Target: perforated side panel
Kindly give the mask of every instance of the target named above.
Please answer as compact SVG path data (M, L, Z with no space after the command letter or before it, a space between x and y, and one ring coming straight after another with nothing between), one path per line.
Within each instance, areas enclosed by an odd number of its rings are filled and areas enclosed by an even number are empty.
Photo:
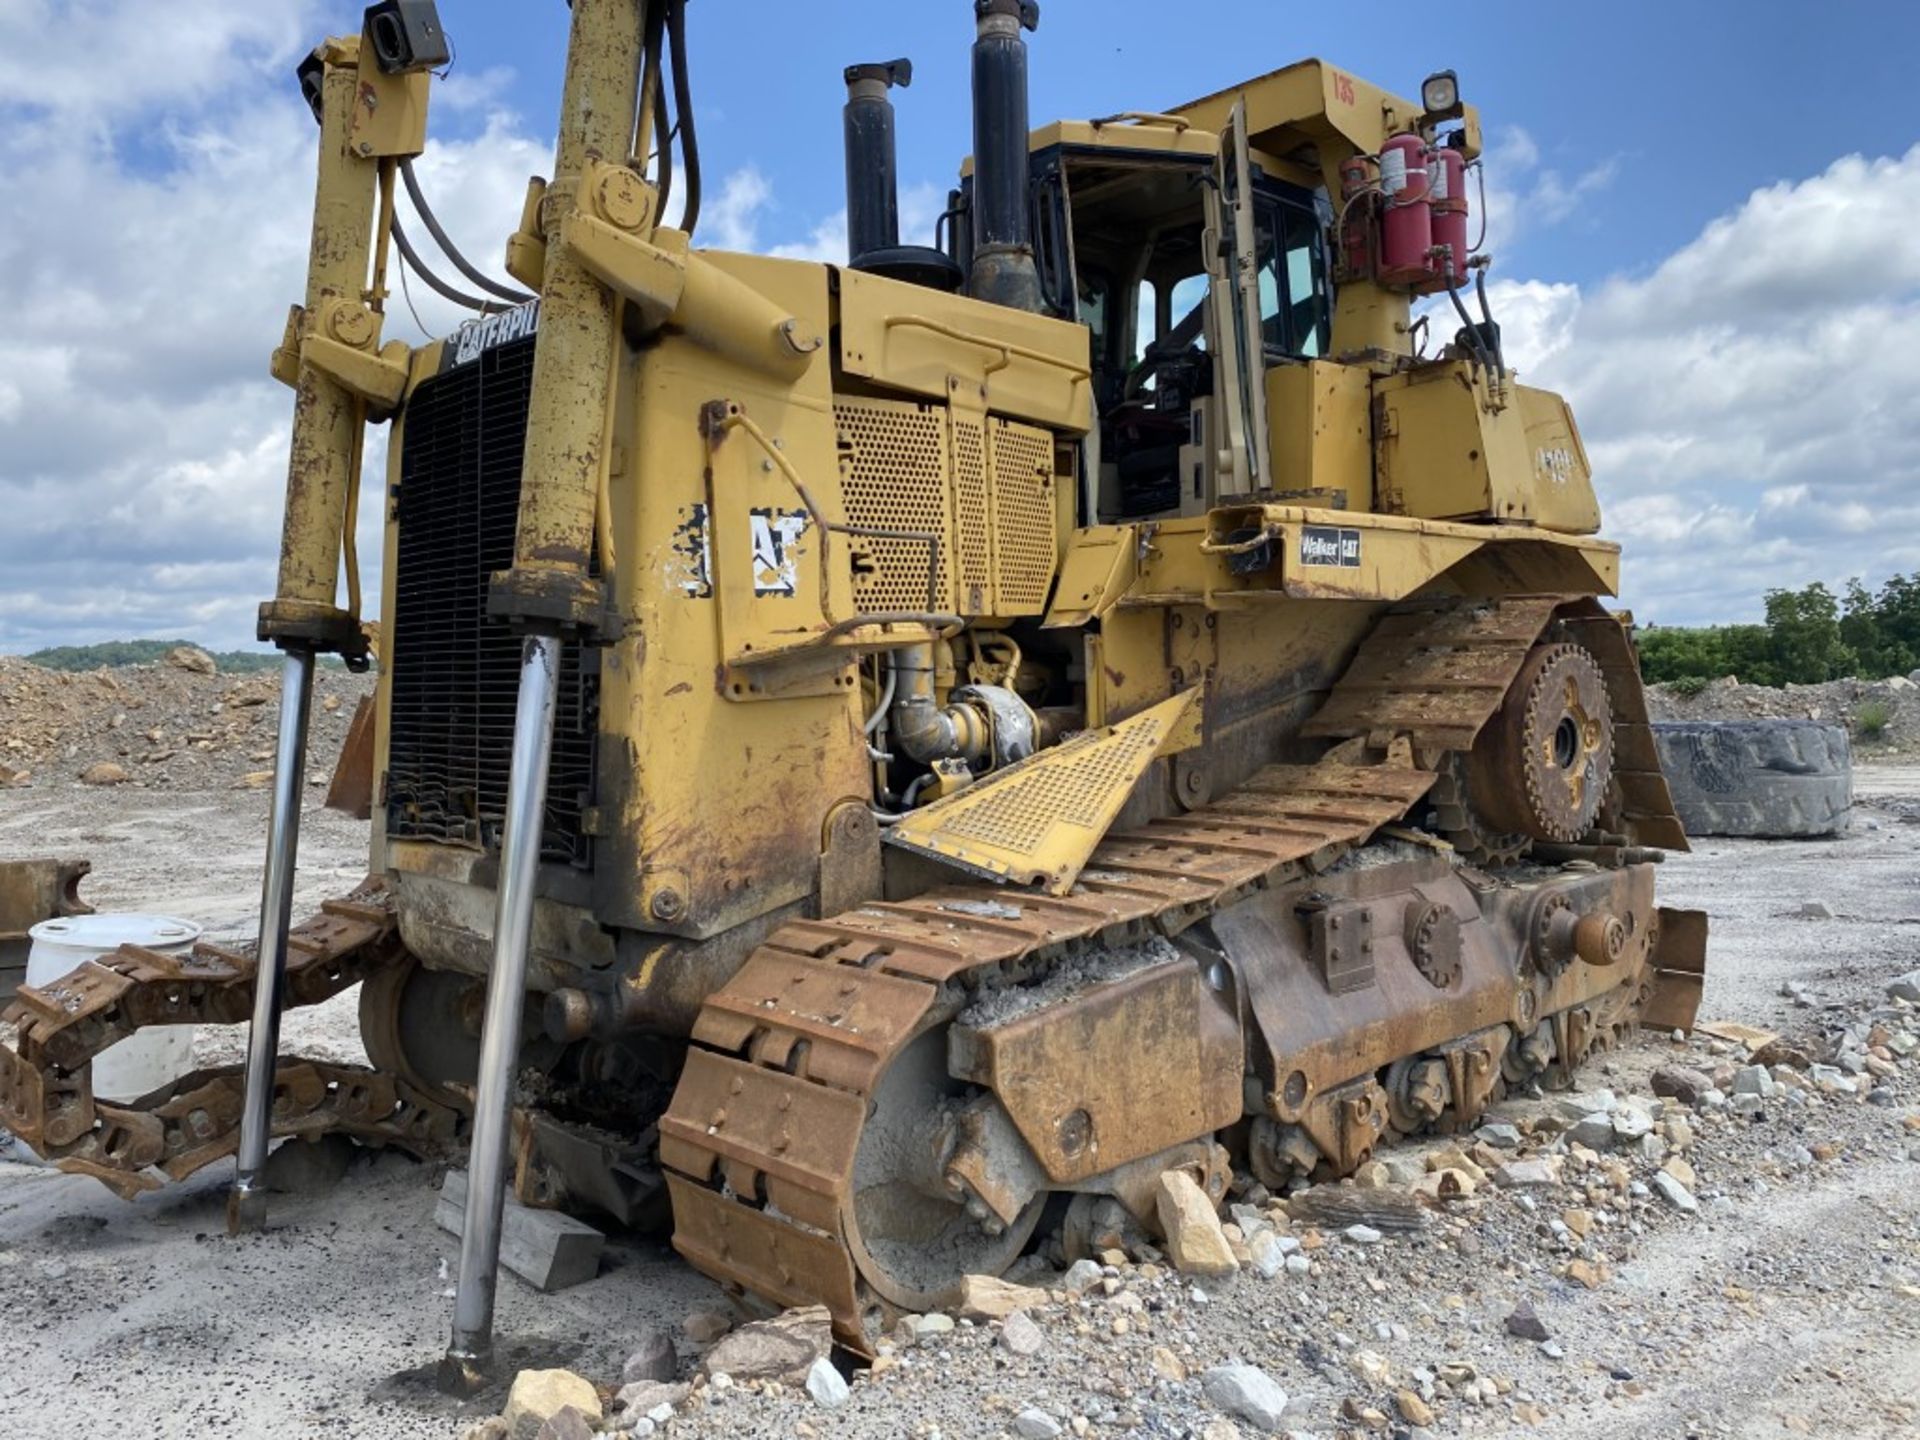
M961 589L960 612L971 615L987 613L991 609L992 541L984 427L980 423L957 416L952 417L952 450L954 463L955 547Z
M932 533L941 539L936 592L942 604L950 604L951 527L944 409L924 405L837 399L835 409L842 463L842 482L847 518L854 525ZM855 575L855 601L862 613L926 610L929 548L918 540L860 538L855 543L874 557L873 571Z
M947 820L942 828L949 834L1012 851L1032 851L1056 824L1063 823L1104 830L1117 789L1123 794L1159 745L1164 731L1156 725L1123 729L1082 745L1077 756L1055 750L1046 764L1035 764L1024 777L1008 774L1000 785L981 796L978 803Z
M994 495L994 540L998 585L997 613L1010 616L1041 613L1046 605L1058 556L1053 487L1053 440L1046 431L995 419L991 424Z

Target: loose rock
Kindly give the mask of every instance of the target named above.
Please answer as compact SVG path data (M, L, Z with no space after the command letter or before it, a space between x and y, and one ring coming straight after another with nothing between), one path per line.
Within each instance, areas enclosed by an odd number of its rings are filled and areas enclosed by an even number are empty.
M687 1384L675 1382L642 1381L624 1385L616 1394L614 1404L616 1412L647 1416L664 1406L670 1411L685 1399L691 1389Z
M730 1315L716 1310L704 1309L690 1312L682 1320L682 1331L697 1344L704 1345L713 1343L732 1329L734 1322Z
M169 650L162 656L162 663L173 668L201 675L215 675L218 671L218 664L209 653L197 647L182 645Z
M1538 1158L1510 1161L1498 1167L1494 1174L1495 1183L1507 1188L1537 1188L1557 1185L1560 1179L1557 1162Z
M1047 1304L1048 1298L1044 1290L1011 1283L998 1278L981 1275L969 1275L963 1279L958 1307L959 1318L977 1321L1004 1321L1013 1311L1036 1308Z
M590 1425L597 1425L602 1417L602 1408L595 1387L581 1376L564 1369L522 1370L513 1381L503 1415L509 1440L537 1440L544 1424L564 1409L571 1407Z
M702 1359L701 1370L709 1376L725 1373L735 1380L777 1380L791 1384L801 1384L815 1361L831 1352L831 1315L824 1305L791 1309L771 1320L751 1323L722 1338Z
M1193 1177L1183 1170L1171 1170L1161 1175L1156 1194L1156 1212L1167 1237L1168 1256L1182 1273L1212 1276L1228 1275L1239 1269L1212 1202Z
M1044 1411L1031 1407L1021 1411L1015 1418L1013 1425L1015 1432L1025 1440L1053 1440L1063 1434L1063 1428L1055 1419Z
M536 1433L536 1440L594 1440L594 1426L588 1422L580 1410L570 1405L564 1407L541 1424Z
M1101 1265L1090 1259L1082 1259L1074 1262L1065 1273L1061 1282L1061 1288L1071 1295L1078 1297L1100 1284L1104 1273Z
M1435 1420L1434 1410L1416 1393L1402 1388L1396 1395L1395 1402L1401 1416L1409 1425L1423 1427L1432 1425Z
M1663 1066L1654 1070L1650 1078L1650 1085L1654 1095L1677 1100L1690 1108L1697 1108L1708 1091L1714 1088L1711 1077L1698 1070L1682 1066Z
M1522 1339L1537 1343L1551 1340L1550 1332L1538 1316L1531 1303L1522 1300L1506 1318L1505 1325L1509 1334Z
M1699 1202L1685 1185L1671 1172L1663 1169L1652 1176L1650 1184L1669 1204L1686 1213L1698 1212Z
M1274 1433L1280 1430L1288 1398L1286 1392L1259 1367L1236 1363L1212 1367L1202 1377L1203 1394L1215 1407L1265 1433Z
M677 1370L677 1356L671 1336L662 1326L646 1326L635 1337L632 1350L622 1366L622 1381L627 1385L650 1381L665 1382L673 1380Z
M808 1370L804 1382L805 1388L816 1404L826 1409L836 1409L850 1397L850 1390L846 1381L828 1358L823 1356L814 1361Z
M1017 1310L1008 1315L1003 1323L998 1342L1002 1348L1013 1354L1024 1357L1035 1355L1044 1347L1045 1339L1043 1332L1024 1310Z

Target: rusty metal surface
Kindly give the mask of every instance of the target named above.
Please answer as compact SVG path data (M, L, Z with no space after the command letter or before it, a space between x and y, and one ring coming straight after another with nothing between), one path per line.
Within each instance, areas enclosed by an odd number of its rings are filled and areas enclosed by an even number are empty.
M1205 916L1312 860L1323 861L1404 813L1433 777L1424 771L1324 762L1316 766L1270 766L1220 806L1107 839L1097 848L1069 895L1053 897L983 885L946 887L900 903L869 905L830 920L794 922L777 930L703 1009L693 1041L738 1067L723 1071L694 1059L662 1125L662 1158L673 1184L677 1249L708 1273L775 1299L799 1295L828 1300L828 1290L795 1290L803 1269L832 1290L836 1330L848 1345L871 1345L863 1326L872 1302L855 1286L844 1223L865 1107L839 1105L839 1124L775 1129L789 1140L780 1151L752 1139L768 1122L735 1116L725 1100L753 1067L780 1072L776 1083L794 1110L808 1087L865 1098L911 1039L953 1013L952 982L979 984L1043 966L1078 944L1178 934ZM1237 1093L1239 1062L1208 1041L1204 1025L1166 1036L1166 1044L1189 1049L1180 1070L1191 1079L1221 1063ZM1198 1104L1205 1130L1229 1102L1211 1089ZM1114 1108L1113 1124L1148 1123ZM787 1268L771 1275L755 1268L773 1258ZM779 1204L767 1198L776 1182L787 1192ZM1123 1144L1112 1163L1132 1157Z
M1252 1149L1276 1175L1289 1167L1349 1171L1386 1135L1475 1116L1502 1084L1608 1044L1655 988L1650 952L1651 865L1578 874L1541 888L1502 884L1486 910L1441 849L1334 880L1336 862L1408 813L1436 779L1407 757L1469 749L1564 597L1412 607L1385 618L1308 732L1386 749L1388 764L1355 764L1352 744L1312 765L1270 765L1212 804L1105 838L1063 896L969 883L780 927L701 1011L687 1073L661 1126L678 1250L705 1273L779 1303L826 1302L842 1342L867 1350L889 1318L901 1277L878 1269L854 1218L863 1133L882 1080L918 1040L954 1020L974 993L1039 980L1083 947L1192 934L1190 954L1145 978L1090 988L1029 1025L949 1032L955 1074L990 1086L1051 1183L1096 1190L1121 1162L1164 1142L1209 1136L1240 1117L1242 1071L1251 1067L1270 1092L1253 1117ZM1324 966L1288 963L1311 942L1292 907L1321 885L1351 909L1380 911L1342 996L1331 993ZM977 1113L951 1153L946 1185L975 1193L983 1225L1007 1220L1036 1179L1012 1161L988 1165L964 1137L991 1125ZM1574 938L1591 911L1637 922L1605 966L1575 963ZM1253 1024L1209 1013L1198 960L1218 945ZM1117 1134L1113 1149L1088 1158L1090 1138Z
M1654 982L1652 994L1645 1003L1642 1019L1657 1029L1691 1029L1702 995L1706 965L1708 921L1706 911L1661 907L1658 912L1658 932L1653 952Z
M1308 737L1345 738L1383 732L1409 735L1417 751L1466 750L1498 707L1532 646L1565 596L1530 596L1474 603L1411 602L1384 616L1325 704L1301 732Z
M17 1028L16 1044L0 1050L0 1122L44 1158L73 1173L89 1174L127 1198L160 1185L153 1168L176 1180L235 1151L244 1081L238 1066L196 1072L132 1103L97 1100L91 1090L91 1062L100 1052L148 1024L238 1023L251 1014L254 962L252 955L203 943L186 955L168 955L129 946L40 987L23 987L1 1017ZM435 1153L455 1137L458 1112L393 1075L361 1067L287 1058L275 1070L274 1136L306 1135L338 1130L370 1143L396 1144L423 1154ZM404 957L383 890L372 881L290 932L287 1004L314 1005Z
M1614 779L1619 798L1602 809L1602 828L1621 831L1631 843L1684 852L1689 848L1682 824L1677 816L1654 743L1638 661L1624 624L1595 600L1586 599L1569 603L1560 614L1566 633L1599 659L1613 709Z
M961 1077L993 1090L1052 1182L1075 1182L1232 1124L1241 1116L1243 1039L1232 996L1211 991L1191 959L1180 955L1096 988L1083 1002L1040 1007L1007 1023L951 1032L950 1049L972 1051ZM1138 1083L1143 1073L1156 1077L1152 1086Z
M1581 838L1594 823L1612 775L1614 747L1611 705L1600 666L1593 654L1575 643L1535 645L1514 678L1507 697L1475 743L1467 767L1469 789L1487 821L1499 828L1550 842L1571 843Z
M23 979L31 943L29 932L34 925L49 919L91 913L93 908L80 899L77 887L91 869L91 862L83 859L37 859L0 861L0 999L11 998Z
M339 811L359 820L370 819L374 783L376 739L376 702L373 694L361 697L350 723L325 801L326 808Z

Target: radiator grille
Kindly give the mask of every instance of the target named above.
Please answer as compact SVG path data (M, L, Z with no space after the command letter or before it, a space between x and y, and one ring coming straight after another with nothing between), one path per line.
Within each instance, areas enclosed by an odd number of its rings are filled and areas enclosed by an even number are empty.
M420 384L407 404L396 509L397 567L391 638L391 716L386 808L388 835L497 849L506 803L521 646L511 629L485 614L489 577L512 561L535 338L531 336L483 351L476 359ZM592 790L598 701L597 656L569 642L562 649L554 742L542 841L542 859L588 868L592 846L582 827Z

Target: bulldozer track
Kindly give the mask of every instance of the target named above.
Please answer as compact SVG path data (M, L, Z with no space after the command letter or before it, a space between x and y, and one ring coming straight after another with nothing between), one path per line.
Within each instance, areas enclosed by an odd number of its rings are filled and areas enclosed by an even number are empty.
M236 1024L250 1019L257 958L251 953L202 942L184 957L128 946L39 987L23 987L0 1018L17 1028L14 1048L0 1048L0 1123L61 1170L93 1176L125 1198L160 1187L154 1169L176 1181L235 1151L244 1089L242 1066L197 1071L154 1093L123 1103L99 1099L91 1092L92 1059L148 1024ZM338 1130L370 1144L394 1144L427 1155L447 1147L459 1130L460 1114L402 1079L364 1067L285 1057L277 1064L272 1112L274 1136L311 1136ZM318 1004L405 957L388 897L378 881L369 881L290 932L285 995L288 1008Z
M660 1153L674 1206L674 1246L695 1266L720 1281L780 1304L827 1303L843 1343L869 1348L891 1312L860 1279L846 1219L862 1130L881 1074L911 1041L954 1015L981 988L1039 978L1052 960L1082 946L1173 936L1255 892L1318 872L1408 812L1435 783L1434 769L1343 763L1330 757L1314 765L1269 765L1211 805L1104 840L1067 896L1056 898L986 883L967 883L778 929L702 1008L679 1089L661 1125ZM1381 748L1400 736L1429 764L1469 747L1566 597L1529 597L1503 602L1410 607L1388 614L1365 643L1305 733L1335 739L1366 737ZM1606 1045L1631 1021L1646 992L1644 971L1628 975L1565 1030Z

